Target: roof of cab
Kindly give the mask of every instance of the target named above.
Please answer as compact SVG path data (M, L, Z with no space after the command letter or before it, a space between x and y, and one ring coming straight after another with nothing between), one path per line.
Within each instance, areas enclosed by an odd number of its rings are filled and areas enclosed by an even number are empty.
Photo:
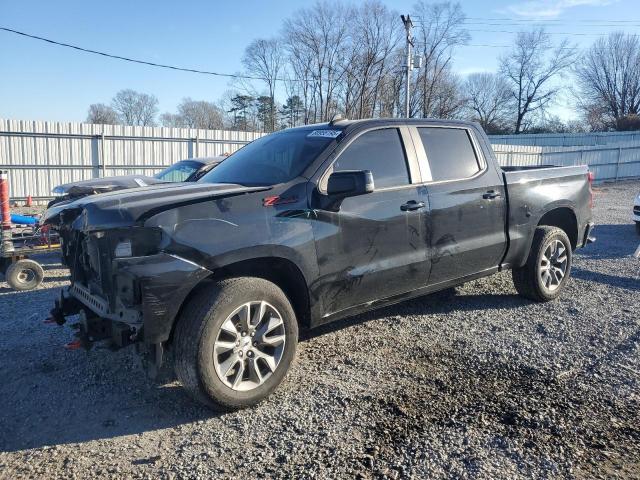
M465 126L470 127L476 124L473 122L459 120L424 118L369 118L367 119L339 119L333 122L326 122L293 127L296 129L314 129L337 128L345 130L351 130L355 128L366 128L378 126L393 125L401 126L402 125L418 125Z
M450 125L469 126L473 125L473 122L458 120L443 119L423 118L372 118L368 119L362 119L354 120L344 119L338 120L332 125L346 127L357 126L398 125Z

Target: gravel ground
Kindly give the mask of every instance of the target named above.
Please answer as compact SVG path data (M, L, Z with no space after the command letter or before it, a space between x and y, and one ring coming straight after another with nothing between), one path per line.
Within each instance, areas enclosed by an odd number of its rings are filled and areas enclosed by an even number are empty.
M639 261L629 257L640 242L629 219L633 197L640 189L640 181L599 187L596 198L597 243L576 254L572 281L559 300L548 304L535 304L517 297L508 272L458 287L456 296L438 294L386 308L323 328L300 342L297 360L283 385L269 399L254 409L217 415L193 403L175 381L161 386L146 380L131 350L68 352L61 346L72 338L70 329L42 325L59 287L67 283L67 273L50 257L46 280L37 291L16 294L0 283L0 478L52 477L57 478L127 477L136 478L257 478L437 478L558 478L640 478L640 298Z

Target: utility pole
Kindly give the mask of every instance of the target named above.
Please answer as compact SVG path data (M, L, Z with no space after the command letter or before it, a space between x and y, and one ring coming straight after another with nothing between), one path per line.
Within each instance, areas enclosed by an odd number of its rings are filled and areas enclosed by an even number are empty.
M405 117L409 119L410 113L410 85L412 65L412 49L413 43L412 30L413 24L409 14L401 16L406 32L406 48L407 52L406 63L406 87L405 110Z

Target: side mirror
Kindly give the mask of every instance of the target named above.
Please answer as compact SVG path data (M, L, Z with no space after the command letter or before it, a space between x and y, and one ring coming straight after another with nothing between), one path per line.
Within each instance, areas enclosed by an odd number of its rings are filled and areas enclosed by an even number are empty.
M346 198L370 193L374 191L374 182L372 172L368 170L353 170L351 171L340 171L332 173L328 178L327 189L327 194L332 197Z

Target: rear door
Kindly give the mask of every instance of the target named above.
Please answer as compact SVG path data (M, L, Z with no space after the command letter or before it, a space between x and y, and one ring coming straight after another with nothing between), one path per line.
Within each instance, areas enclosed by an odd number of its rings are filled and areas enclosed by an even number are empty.
M420 187L420 176L412 140L407 128L385 127L366 131L347 141L318 179L318 193L323 195L328 177L333 171L350 170L371 170L376 188L372 193L345 199L337 212L315 209L314 233L320 276L311 289L314 296L321 301L324 316L347 310L351 307L380 300L413 290L426 284L429 273L429 265L427 261L426 216L428 201L424 187Z
M492 269L498 266L506 248L505 218L506 212L505 190L502 179L493 165L488 163L484 157L472 129L464 127L424 126L426 127L411 127L423 176L427 181L426 185L429 200L428 227L429 245L432 266L429 285L436 284L462 278Z

